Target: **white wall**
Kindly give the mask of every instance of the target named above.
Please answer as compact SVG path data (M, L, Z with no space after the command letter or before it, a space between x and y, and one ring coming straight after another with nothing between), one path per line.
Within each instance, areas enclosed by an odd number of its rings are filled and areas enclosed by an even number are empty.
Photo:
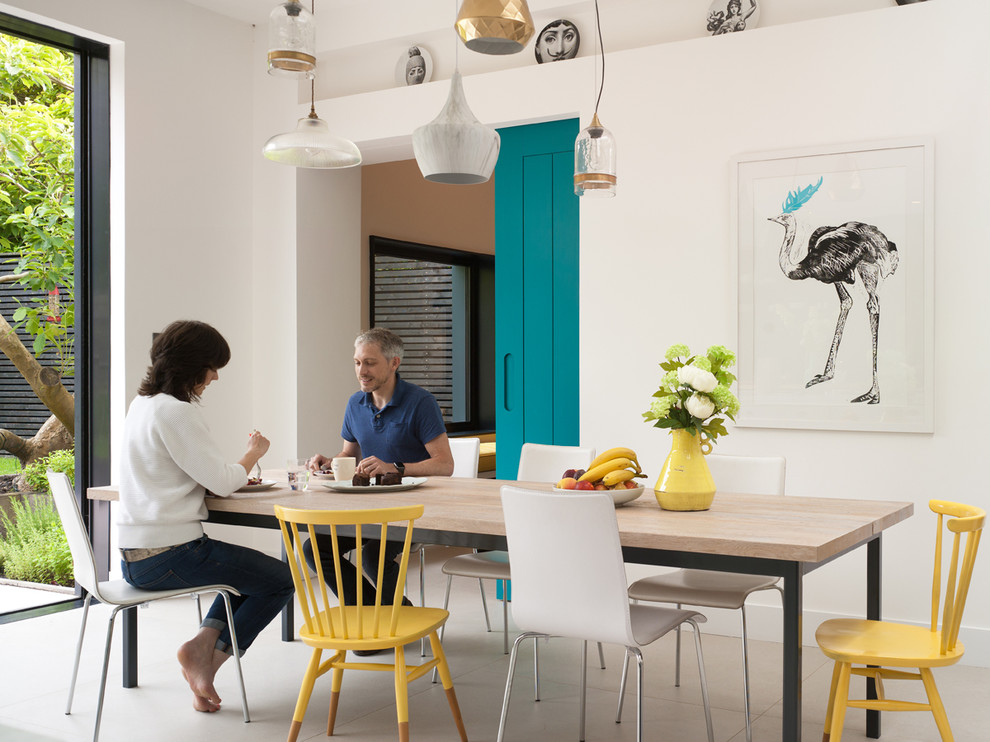
M914 501L916 517L885 534L885 616L924 623L933 525L925 504L931 496L990 505L983 486L980 371L990 360L987 326L966 316L977 307L988 265L984 170L990 159L984 134L990 111L984 95L989 57L978 30L990 21L990 9L970 2L946 0L758 29L721 38L700 38L610 54L607 85L600 114L619 142L619 195L614 200L581 204L581 392L582 442L598 448L628 444L639 450L646 470L655 475L670 447L666 436L640 421L657 381L657 365L666 346L679 341L698 347L736 343L736 308L730 305L732 233L729 222L729 160L743 152L922 135L935 138L936 380L961 378L961 383L943 382L936 392L936 432L932 435L753 429L736 428L718 448L728 454L781 453L787 458L789 494ZM466 78L467 99L479 119L496 126L577 115L590 119L592 59L582 58L566 64L512 69ZM415 89L393 89L325 100L317 104L337 132L372 150L380 142L394 142L437 115L448 86L440 80ZM864 612L864 552L825 566L806 579L806 635L809 639L821 617ZM990 665L990 598L979 591L971 596L966 621L967 662ZM776 636L780 610L770 597L767 610L753 610L754 636Z

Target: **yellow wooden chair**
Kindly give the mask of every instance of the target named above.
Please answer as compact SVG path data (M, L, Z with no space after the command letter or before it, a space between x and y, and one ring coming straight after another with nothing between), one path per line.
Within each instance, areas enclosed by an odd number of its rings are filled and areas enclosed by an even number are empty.
M304 623L300 630L300 639L314 650L303 679L287 741L296 740L317 678L333 670L327 735L332 736L344 669L394 672L399 740L408 741L408 683L437 667L462 742L467 738L445 656L437 632L450 615L445 609L401 605L402 592L408 565L413 521L424 513L424 505L391 508L338 511L302 510L275 505L275 512L278 517ZM361 547L381 548L375 602L366 606L363 601L364 581L358 579L356 605L339 604L327 586L315 534L315 526L330 526L336 584L342 584L338 538L338 526L354 526L356 540L355 563L362 564ZM401 556L400 573L392 605L382 605L383 567L387 528L391 522L401 529L403 520L405 531L404 549ZM434 658L419 665L406 665L404 646L427 636L430 641ZM393 664L346 661L346 650L371 650L394 649L395 659ZM301 533L309 534L317 573L314 580L303 555ZM334 650L333 656L321 663L323 650Z
M935 684L932 668L953 665L963 656L964 646L957 639L986 512L978 507L932 499L928 506L938 515L930 628L882 621L851 619L833 619L820 624L815 637L824 654L835 661L822 742L840 742L847 707L892 711L931 711L944 742L953 740L947 716ZM919 679L923 682L929 703L921 703L886 699L883 686L883 679ZM954 534L940 627L939 622L941 591L943 516L948 516L944 526ZM848 700L850 674L875 678L877 699ZM909 672L891 668L917 668L919 672ZM961 550L961 536L965 533L967 537Z

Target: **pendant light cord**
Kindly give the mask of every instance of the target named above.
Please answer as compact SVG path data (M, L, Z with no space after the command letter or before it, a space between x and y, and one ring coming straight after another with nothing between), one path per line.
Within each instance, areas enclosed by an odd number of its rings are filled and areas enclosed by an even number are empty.
M308 117L312 119L318 118L315 112L315 64L313 77L311 77L311 110ZM311 13L315 16L315 0L311 0Z
M595 0L596 24L598 34L599 44L601 55L602 71L601 80L595 107L595 114L597 117L597 114L604 86L605 68L605 57L603 43L600 20L599 7L598 0Z

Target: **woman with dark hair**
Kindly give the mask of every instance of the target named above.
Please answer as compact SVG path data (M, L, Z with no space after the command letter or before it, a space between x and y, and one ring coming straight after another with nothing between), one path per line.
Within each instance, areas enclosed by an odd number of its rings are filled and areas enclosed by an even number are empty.
M218 371L230 361L230 348L221 334L209 324L195 321L175 321L152 341L151 364L126 417L121 462L119 532L123 577L134 587L159 590L210 584L228 584L241 594L230 596L239 648L243 652L291 599L294 587L288 566L278 559L251 549L205 537L202 525L208 514L204 499L207 491L225 497L247 484L249 473L269 448L270 442L256 430L251 434L245 454L235 463L227 463L211 436L198 403L207 386L219 378ZM233 652L223 599L217 596L195 637L181 645L176 655L194 696L193 708L206 712L218 711L221 701L213 685L215 674Z

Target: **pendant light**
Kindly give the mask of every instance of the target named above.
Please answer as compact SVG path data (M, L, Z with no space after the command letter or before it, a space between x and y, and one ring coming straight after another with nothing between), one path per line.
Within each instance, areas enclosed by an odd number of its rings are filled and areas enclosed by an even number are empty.
M328 124L315 114L315 83L311 81L311 110L308 116L299 120L295 130L271 137L264 146L263 153L265 157L276 162L297 167L314 168L347 168L361 165L362 156L358 148L353 142L334 135L329 130Z
M302 6L300 0L287 0L273 9L269 19L268 73L272 75L311 79L315 77L316 62L315 49L315 18L313 13Z
M602 75L593 117L590 125L579 133L575 143L575 163L574 184L576 196L611 197L615 195L617 182L616 171L616 142L611 132L602 126L598 116L598 109L604 85L605 69L605 61L600 22L598 0L595 0L596 22L602 61Z
M412 135L415 158L425 179L433 182L457 185L479 184L488 181L497 162L500 145L500 136L495 130L479 122L470 109L465 98L458 66L457 45L455 41L455 65L447 101L438 116L430 123L417 128Z
M522 51L535 30L530 12L526 0L464 0L456 20L455 27L464 43L470 50L484 54L497 55L512 54Z

